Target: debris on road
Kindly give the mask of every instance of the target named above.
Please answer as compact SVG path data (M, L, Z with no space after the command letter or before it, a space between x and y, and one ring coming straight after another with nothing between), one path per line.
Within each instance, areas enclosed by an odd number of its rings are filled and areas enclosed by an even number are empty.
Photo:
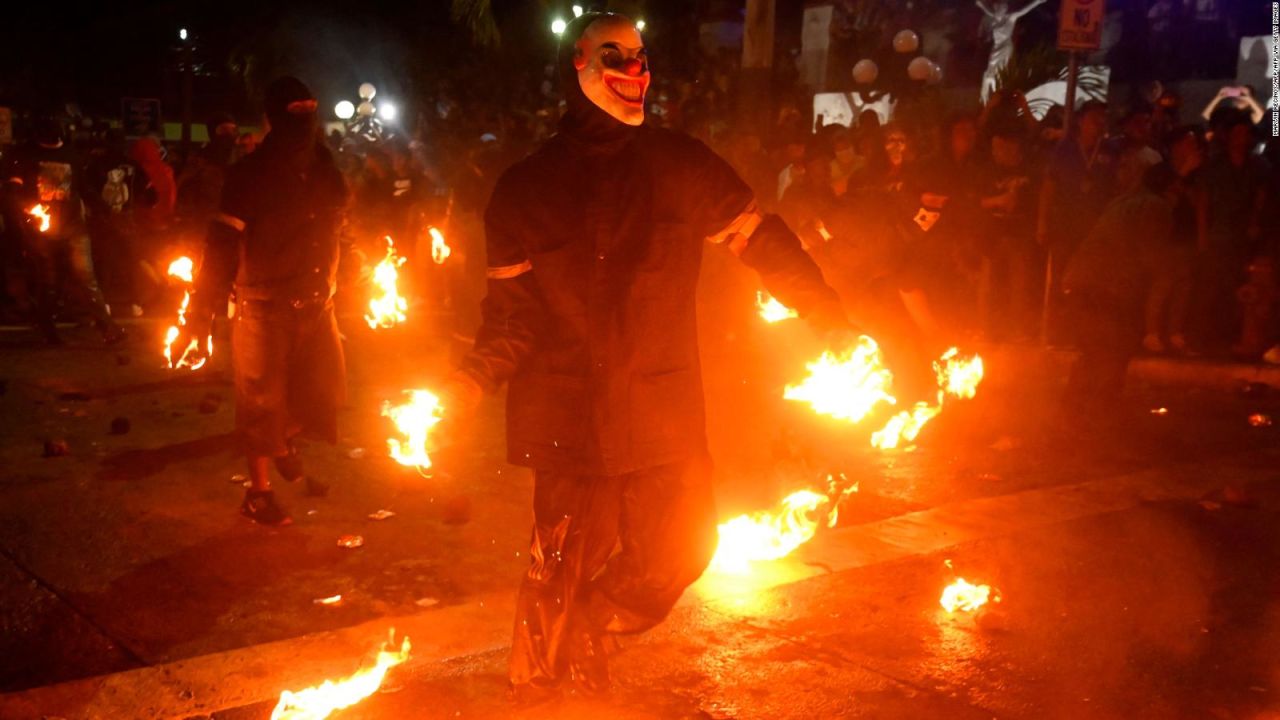
M466 524L471 520L471 502L469 497L465 495L459 495L446 500L443 504L442 517L444 524L455 525Z
M313 599L313 604L325 606L336 606L342 604L343 596L340 594L336 594L331 596Z
M1156 415L1162 416L1168 414L1168 408L1164 407L1158 407L1150 410L1151 414Z
M415 605L425 608L433 607L439 604L440 601L436 598L430 597L424 597L415 601Z
M354 549L362 547L364 543L364 538L359 535L341 535L337 541L337 545L342 548L350 549Z
M357 460L365 458L367 453L365 449L361 447L355 447L347 451L346 456L350 459Z
M70 454L70 449L66 440L45 440L43 447L43 457L47 458L60 457L66 456Z
M131 429L131 423L129 419L124 417L115 417L110 424L110 434L115 435L120 435L127 434Z
M377 521L384 520L396 516L396 512L384 509L380 509L368 515L368 519Z
M991 588L987 585L976 585L967 581L963 578L957 578L954 582L945 588L940 599L941 606L949 613L953 613L957 610L969 612L974 611L986 604L991 596Z
M1254 413L1249 416L1248 420L1251 426L1256 427L1268 427L1272 425L1272 419L1269 415L1261 413Z
M233 474L230 478L229 482L233 484L244 484L247 480L247 476L243 474Z

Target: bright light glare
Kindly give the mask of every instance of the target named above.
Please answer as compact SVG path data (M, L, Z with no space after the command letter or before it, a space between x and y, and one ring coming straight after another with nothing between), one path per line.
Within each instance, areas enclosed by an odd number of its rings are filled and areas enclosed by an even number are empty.
M635 26L637 30L643 32L646 26L646 22L642 19L635 21Z
M557 18L551 22L551 29L554 34L560 35L567 29L567 24L563 19Z
M355 106L350 101L344 100L337 103L334 109L335 114L339 119L348 120L353 117L355 110Z
M580 17L584 13L582 6L578 5L573 5L572 10L575 17Z
M388 102L383 102L378 108L379 115L386 121L394 121L397 114L397 108L392 104Z
M186 28L180 28L179 33L179 37L181 41L186 41L188 37L188 32Z

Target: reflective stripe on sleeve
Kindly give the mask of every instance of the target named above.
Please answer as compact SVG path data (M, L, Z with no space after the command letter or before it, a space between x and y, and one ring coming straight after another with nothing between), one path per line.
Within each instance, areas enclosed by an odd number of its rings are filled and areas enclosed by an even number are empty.
M214 216L213 220L228 226L239 232L243 232L246 227L246 223L242 220L226 213L219 213Z
M532 270L532 264L527 260L518 264L505 266L487 268L486 273L486 278L498 280L512 279Z
M718 233L707 238L708 241L714 244L720 244L727 243L730 250L736 255L740 255L747 245L751 236L762 222L763 218L754 199L747 204L740 214L733 219L725 228Z

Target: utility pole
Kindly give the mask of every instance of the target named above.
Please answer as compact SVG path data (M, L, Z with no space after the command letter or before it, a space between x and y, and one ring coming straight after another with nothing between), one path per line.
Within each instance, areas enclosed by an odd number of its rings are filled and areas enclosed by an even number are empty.
M192 102L193 88L193 44L190 40L186 27L179 29L179 37L182 44L181 50L182 76L181 82L182 102L182 119L181 150L184 161L189 156L191 143Z

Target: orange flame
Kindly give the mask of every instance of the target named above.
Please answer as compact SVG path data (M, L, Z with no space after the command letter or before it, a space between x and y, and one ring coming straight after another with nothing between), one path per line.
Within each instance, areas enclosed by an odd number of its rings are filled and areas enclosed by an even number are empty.
M433 226L429 226L428 231L432 239L431 251L432 253L432 259L435 264L442 264L449 258L452 253L452 249L447 243L443 234L440 230Z
M369 311L364 317L370 328L390 328L406 319L407 301L397 292L398 268L405 263L405 258L397 256L392 238L386 236L387 252L383 260L373 270L373 283L381 293L370 299L368 307Z
M798 313L792 309L787 307L763 291L757 291L757 304L759 316L767 323L773 324L784 320L798 317Z
M188 359L189 355L198 349L198 339L193 338L187 347L183 348L175 364L172 344L178 339L181 332L180 328L186 325L185 314L190 304L190 292L189 287L185 292L177 314L177 324L169 326L165 335L163 353L169 369L187 367L194 371L204 366L214 350L211 335L206 338L206 356L192 360ZM193 280L194 263L189 257L183 256L171 262L168 268L168 275L179 279L189 285Z
M778 512L761 511L738 516L718 525L719 543L709 567L710 572L739 575L748 575L754 562L779 560L813 538L820 522L813 517L820 507L832 505L825 518L828 527L834 527L838 519L839 504L849 495L858 490L856 484L841 490L833 477L828 477L829 491L826 495L810 490L799 490L785 497Z
M352 706L369 697L379 689L390 669L407 661L410 655L410 640L405 637L398 650L394 650L394 628L388 640L378 651L375 663L372 667L359 670L347 678L338 681L326 680L321 684L295 692L286 690L281 693L278 703L271 716L271 720L323 720L335 712Z
M390 418L404 439L388 439L389 454L397 463L407 466L416 466L420 471L432 468L432 462L428 454L428 439L431 429L442 419L443 409L437 396L428 390L417 389L406 391L409 396L408 402L398 405L393 405L389 402L383 403L382 416Z
M975 585L962 578L958 579L945 588L940 599L940 604L949 614L959 610L970 612L975 611L987 603L991 594L991 588L987 585Z
M810 374L800 385L785 387L784 399L807 402L816 412L850 422L859 422L880 403L894 404L896 400L889 392L892 382L892 375L883 365L877 344L870 337L862 336L855 348L838 356L827 351L816 361L807 365Z
M26 210L27 214L39 221L38 231L44 233L50 229L51 223L51 217L48 206L39 203Z
M926 423L941 413L946 397L972 399L985 373L982 358L976 355L969 359L960 358L958 349L954 347L946 351L934 365L938 385L937 404L920 402L910 411L901 411L890 419L885 426L871 435L871 445L882 450L896 449L904 441L909 442L914 441Z

